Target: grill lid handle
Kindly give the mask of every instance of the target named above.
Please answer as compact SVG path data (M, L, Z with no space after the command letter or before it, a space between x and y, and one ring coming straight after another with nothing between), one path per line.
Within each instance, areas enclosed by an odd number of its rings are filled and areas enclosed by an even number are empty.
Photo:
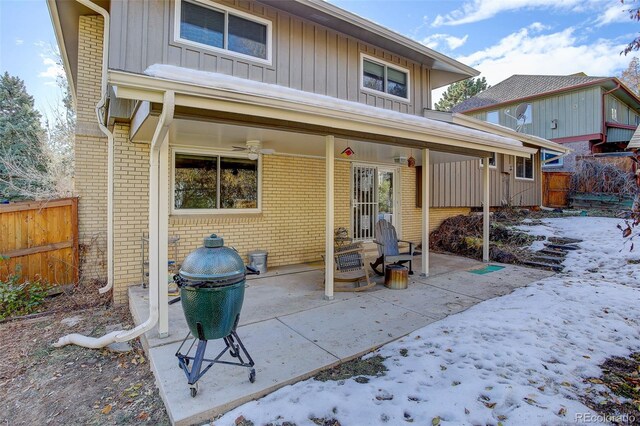
M209 248L213 248L222 247L224 242L223 238L219 237L214 233L215 234L212 234L208 237L204 238L204 247Z

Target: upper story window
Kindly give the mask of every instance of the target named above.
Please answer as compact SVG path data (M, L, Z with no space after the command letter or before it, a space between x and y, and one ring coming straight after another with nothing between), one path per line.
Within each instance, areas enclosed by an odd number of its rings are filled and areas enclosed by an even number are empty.
M499 124L499 111L497 110L493 110L495 111L491 111L487 112L486 119L487 122L495 124Z
M516 166L515 175L516 179L527 180L534 180L534 162L533 157L528 158L522 157L517 157L515 162Z
M489 158L489 167L492 168L496 168L497 162L497 156L495 152L493 152ZM482 157L480 160L480 167L484 167L484 160Z
M544 168L559 167L563 166L563 157L556 158L550 161L545 161L558 156L561 154L558 152L543 149L541 152L542 166Z
M618 120L618 104L617 100L612 98L610 103L611 115L611 121L617 122Z
M182 42L216 50L223 50L232 55L245 57L267 63L271 63L271 22L206 0L176 1L176 39Z
M245 157L238 157L221 154L221 155L202 154L194 151L190 152L174 152L173 163L173 213L210 213L255 212L259 211L259 172L258 160L251 160Z
M400 67L362 54L361 59L361 68L362 72L361 79L361 88L368 91L372 91L381 92L391 97L399 98L399 100L405 101L409 101L409 70Z

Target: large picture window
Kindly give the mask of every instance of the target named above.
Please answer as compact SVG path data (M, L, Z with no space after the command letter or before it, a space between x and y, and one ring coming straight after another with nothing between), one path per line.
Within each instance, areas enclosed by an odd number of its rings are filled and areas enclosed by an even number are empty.
M361 68L362 72L361 79L361 86L364 90L380 92L406 101L409 100L409 71L403 68L363 55L361 56Z
M188 212L203 213L212 212L257 210L259 206L259 191L258 160L220 155L210 155L176 152L174 156L173 206L175 212Z
M267 62L271 62L271 22L204 0L177 1L176 14L176 29L177 39L183 42L200 45L209 48L226 50L232 54L244 56Z
M534 162L533 158L516 157L515 163L516 165L516 179L529 180L534 180Z

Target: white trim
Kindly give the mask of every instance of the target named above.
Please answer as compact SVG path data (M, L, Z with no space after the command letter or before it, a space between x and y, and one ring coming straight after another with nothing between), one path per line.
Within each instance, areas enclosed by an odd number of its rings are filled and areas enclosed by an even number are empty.
M171 182L170 183L171 192L170 201L170 209L171 215L180 216L207 215L234 215L262 213L262 155L259 155L257 161L258 187L257 208L245 209L224 209L220 208L212 209L175 209L175 159L176 153L203 155L214 157L241 158L248 159L248 154L218 149L194 148L186 146L177 146L173 145L171 152L170 175ZM218 199L220 192L220 180L217 178L217 193Z
M517 176L518 171L517 162L518 158L522 158L523 161L526 161L528 159L525 157L515 157L514 155L514 180L527 181L531 182L535 181L536 172L536 168L535 155L532 155L530 158L532 162L532 172L533 176L532 178L520 177Z
M369 93L384 97L401 102L410 103L411 83L411 75L410 70L399 65L385 61L376 57L368 55L360 51L360 61L359 74L360 90ZM368 88L364 86L364 61L365 59L385 67L384 78L385 91L380 91ZM407 79L407 97L405 98L387 93L386 91L387 87L387 68L392 68L398 71L406 73Z
M492 155L494 159L494 165L489 164L489 168L492 169L496 169L497 167L497 163L498 159L497 157L497 153L493 152ZM483 162L483 158L480 158L478 161L478 167L482 169L484 167Z
M272 28L273 24L270 20L252 15L230 7L208 0L188 0L188 2L195 4L200 3L201 6L216 10L224 13L225 17L224 28L224 47L220 48L182 38L180 33L181 17L181 5L184 0L176 0L174 11L174 27L173 42L188 45L247 60L253 61L262 64L273 65L272 55L273 47L273 33ZM231 14L259 24L265 25L267 30L266 49L266 59L264 59L232 51L227 48L228 42L228 15Z

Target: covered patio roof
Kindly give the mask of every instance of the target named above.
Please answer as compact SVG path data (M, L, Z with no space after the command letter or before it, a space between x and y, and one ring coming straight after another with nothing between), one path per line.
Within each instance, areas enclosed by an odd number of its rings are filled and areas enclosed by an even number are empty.
M325 135L401 146L478 157L483 157L492 152L529 158L537 149L525 147L519 140L428 118L387 110L359 103L270 84L262 83L221 74L187 69L168 65L154 65L147 70L147 75L138 75L116 71L109 71L109 79L118 98L149 102L138 108L133 119L132 132L152 114L154 103L162 103L164 91L175 92L175 118L191 118L319 135Z

